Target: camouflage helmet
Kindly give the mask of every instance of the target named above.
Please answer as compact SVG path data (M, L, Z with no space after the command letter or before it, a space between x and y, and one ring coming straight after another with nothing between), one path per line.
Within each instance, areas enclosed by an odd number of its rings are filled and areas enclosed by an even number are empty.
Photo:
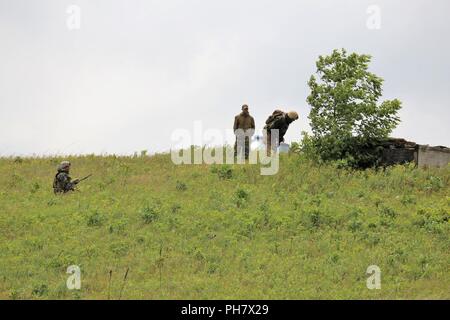
M62 172L66 171L70 168L71 164L69 161L64 161L60 163L58 167L58 171Z
M293 120L294 120L294 121L299 119L299 117L298 113L294 111L291 111L287 113L288 117Z

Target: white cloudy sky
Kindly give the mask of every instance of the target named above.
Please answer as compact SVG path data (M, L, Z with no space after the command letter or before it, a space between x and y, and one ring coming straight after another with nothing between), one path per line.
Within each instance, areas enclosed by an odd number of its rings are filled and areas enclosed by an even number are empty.
M303 118L293 125L287 137L288 141L299 140L301 131L308 130L307 80L315 70L315 61L320 54L329 54L335 47L373 55L372 71L385 79L384 99L399 98L405 104L401 114L403 121L393 135L426 144L450 146L450 95L449 24L450 4L449 0L276 0L39 0L0 0L0 156L42 154L105 153L127 154L146 149L152 152L171 149L171 133L178 128L193 130L193 121L202 120L205 128L228 129L243 103L248 103L260 127L274 108L297 109ZM381 9L381 30L369 30L366 26L368 5L378 5ZM81 29L70 31L67 27L67 7L72 4L81 7Z

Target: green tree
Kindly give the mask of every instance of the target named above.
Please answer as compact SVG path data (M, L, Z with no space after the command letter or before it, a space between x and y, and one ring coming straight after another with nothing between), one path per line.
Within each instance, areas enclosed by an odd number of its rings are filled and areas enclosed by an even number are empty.
M348 159L358 162L362 160L361 148L369 151L374 142L387 138L394 128L399 124L400 120L397 114L401 107L401 103L398 99L377 103L382 94L383 79L368 71L371 56L353 53L348 55L345 49L341 50L334 50L330 56L320 56L316 64L317 68L317 77L313 74L308 82L311 92L306 101L312 106L309 116L313 134L312 138L317 152L323 160Z

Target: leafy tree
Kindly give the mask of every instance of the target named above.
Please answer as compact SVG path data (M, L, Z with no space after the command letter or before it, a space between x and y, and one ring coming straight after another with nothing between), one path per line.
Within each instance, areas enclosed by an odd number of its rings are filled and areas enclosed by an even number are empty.
M312 138L317 152L323 160L349 159L354 162L373 162L371 151L376 141L385 139L399 123L400 119L397 114L401 107L400 100L385 101L378 105L378 101L382 94L383 79L368 71L371 56L353 53L348 56L346 50L341 50L334 50L330 56L320 56L316 64L317 68L317 78L313 74L308 82L311 92L307 99L312 108L309 116L313 134ZM362 154L362 148L366 153Z

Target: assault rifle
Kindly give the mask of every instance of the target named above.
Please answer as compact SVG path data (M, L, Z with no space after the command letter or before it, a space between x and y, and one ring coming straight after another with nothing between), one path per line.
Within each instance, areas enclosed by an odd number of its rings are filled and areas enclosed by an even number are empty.
M74 185L75 183L76 185L83 181L87 180L88 179L93 175L91 174L81 179L77 179L74 181Z

